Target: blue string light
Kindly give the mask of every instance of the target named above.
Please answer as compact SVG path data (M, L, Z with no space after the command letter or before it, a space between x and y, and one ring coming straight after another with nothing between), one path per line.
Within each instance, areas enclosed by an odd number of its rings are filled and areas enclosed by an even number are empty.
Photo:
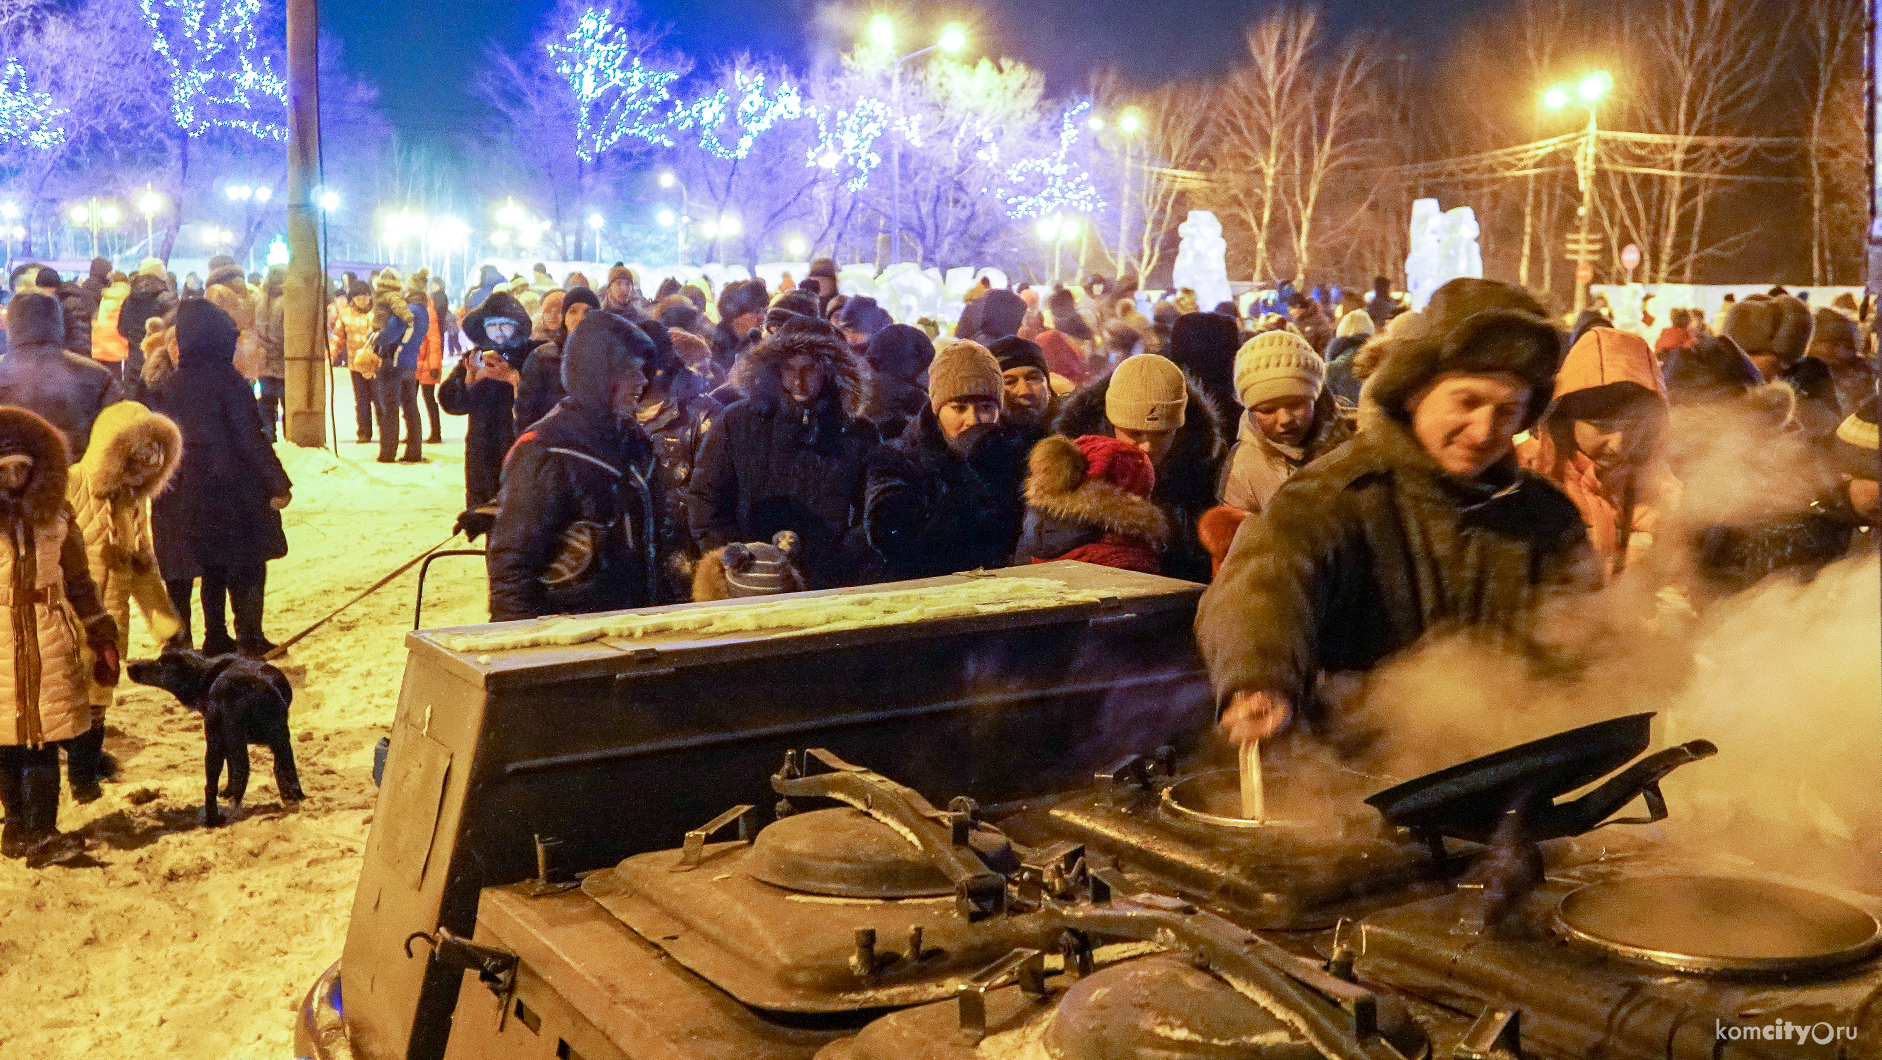
M243 132L259 139L285 142L286 83L275 72L273 56L263 51L254 26L260 0L223 0L211 19L208 0L139 0L143 19L152 36L152 46L162 61L169 79L172 122L190 138L217 129Z
M1092 213L1102 209L1106 203L1099 195L1088 171L1069 156L1084 124L1084 116L1093 106L1087 99L1066 110L1061 117L1057 150L1041 158L1023 160L1008 166L1004 172L1005 185L991 192L1007 209L1009 216L1017 220L1040 217L1059 212ZM997 143L988 135L980 156L983 160L996 165L999 159ZM1026 190L1037 183L1037 190Z
M28 81L25 69L17 59L7 58L0 80L0 144L9 145L23 144L39 151L51 151L65 142L67 134L62 122L70 111L55 106L50 93L35 90Z
M665 131L676 103L670 91L679 74L647 66L635 52L635 43L625 28L616 23L611 13L591 8L585 10L561 42L545 45L557 73L568 83L577 105L577 151L583 161L592 163L626 137L666 147L673 146Z

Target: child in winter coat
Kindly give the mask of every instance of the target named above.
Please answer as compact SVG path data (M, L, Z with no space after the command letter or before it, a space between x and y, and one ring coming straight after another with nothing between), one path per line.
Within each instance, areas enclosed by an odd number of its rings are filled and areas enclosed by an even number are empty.
M9 589L9 605L0 608L0 642L12 645L11 652L0 652L0 804L7 814L0 832L0 854L43 864L77 854L83 842L56 832L59 795L58 746L84 734L90 726L82 652L88 645L97 656L91 676L99 685L114 686L118 678L118 630L101 605L87 565L84 544L65 499L68 476L65 441L48 422L23 408L0 407L0 579Z
M395 268L387 267L379 272L372 283L373 300L371 314L371 332L376 335L386 331L392 318L396 316L408 328L413 324L414 318L406 296L403 278ZM373 350L361 359L360 371L369 379L375 378L383 350Z
M1169 545L1169 520L1150 498L1156 475L1148 455L1125 441L1105 436L1087 435L1072 439L1050 435L1032 449L1024 494L1028 508L1015 559L1017 563L1074 560L1154 574L1160 571L1159 554Z
M89 574L97 590L100 604L116 626L116 645L120 658L129 650L129 603L135 598L157 643L162 644L182 629L159 571L150 522L150 500L165 487L182 457L182 435L173 420L128 400L108 407L96 420L85 456L70 469L66 495L84 541ZM100 796L99 782L115 774L115 765L103 753L105 714L113 699L113 688L93 680L86 682L91 728L68 745L68 771L75 798L83 804ZM87 662L95 662L95 652L87 652Z

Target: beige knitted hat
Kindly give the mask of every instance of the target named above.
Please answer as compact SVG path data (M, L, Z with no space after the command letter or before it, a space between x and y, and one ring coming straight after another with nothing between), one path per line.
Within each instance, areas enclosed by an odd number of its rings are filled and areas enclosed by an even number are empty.
M1375 325L1369 314L1360 308L1349 311L1340 318L1336 330L1336 337L1371 336L1375 331Z
M1243 407L1250 408L1279 398L1296 397L1311 400L1318 397L1325 379L1326 363L1304 338L1287 331L1271 331L1259 335L1245 343L1237 353L1234 366L1234 383Z
M1145 353L1128 357L1118 364L1111 377L1105 399L1105 414L1113 427L1141 431L1175 430L1184 424L1187 401L1187 383L1182 369L1162 355Z
M928 367L930 406L937 412L949 402L966 398L983 398L999 402L1003 396L1003 376L998 362L984 346L969 340L950 343L936 354Z

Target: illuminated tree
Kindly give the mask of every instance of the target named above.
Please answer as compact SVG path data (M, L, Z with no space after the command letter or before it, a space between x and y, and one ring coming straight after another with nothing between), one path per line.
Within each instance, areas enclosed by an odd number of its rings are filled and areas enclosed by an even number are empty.
M49 152L64 144L68 138L63 123L70 111L56 105L50 93L37 89L29 83L25 69L16 58L8 58L0 75L0 148Z
M140 0L140 11L165 72L170 118L186 144L219 129L286 143L286 83L275 72L275 49L261 44L255 23L260 0L219 0L212 9L211 0Z
M671 95L674 84L691 69L686 58L660 52L662 33L642 26L639 11L627 0L597 6L582 0L561 0L528 51L519 59L493 47L474 89L503 127L509 143L529 145L527 150L490 152L488 129L478 129L471 149L497 161L495 178L530 187L565 254L581 244L586 205L606 195L613 177L648 151L668 145L667 125L680 105Z

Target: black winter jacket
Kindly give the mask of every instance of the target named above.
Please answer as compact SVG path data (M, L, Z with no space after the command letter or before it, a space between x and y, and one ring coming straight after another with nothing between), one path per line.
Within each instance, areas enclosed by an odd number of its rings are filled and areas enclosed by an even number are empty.
M651 448L643 431L622 423L608 411L566 399L518 440L503 473L498 515L489 536L487 560L490 610L492 621L626 609L653 604L658 576L649 563ZM588 572L569 587L550 588L542 578L565 547L565 534L580 521L599 527Z
M546 415L567 395L561 380L561 367L562 359L559 345L553 341L546 341L530 353L520 371L520 380L515 402L515 419L518 426L525 429Z
M1170 519L1170 546L1161 559L1163 575L1207 584L1211 579L1213 564L1196 531L1201 514L1217 504L1219 482L1226 450L1221 441L1224 433L1216 407L1192 381L1189 385L1185 421L1162 465L1157 468L1152 498ZM1055 419L1053 433L1070 437L1113 434L1104 410L1110 374L1065 398Z
M1025 513L1022 492L1029 438L1013 427L1000 425L969 429L976 434L963 456L949 445L930 406L925 405L897 440L876 450L867 464L864 509L865 541L881 558L890 580L925 578L981 568L996 569L1009 565Z
M691 489L708 434L723 410L706 392L706 381L688 370L675 374L671 393L651 416L639 423L651 441L655 459L654 490L662 590L658 603L685 602L691 600L693 573L700 554L692 536L690 511Z
M151 392L151 408L175 420L183 435L183 455L169 486L152 503L152 528L160 569L167 580L201 577L206 566L253 567L288 554L280 513L270 505L271 498L290 494L292 484L265 436L251 386L233 366L235 331L231 323L226 346L179 347L179 364L161 390Z
M863 575L869 559L844 540L861 519L865 463L878 441L874 426L861 417L868 400L867 371L860 359L840 341L808 333L782 333L747 351L733 380L748 396L724 409L716 426L706 434L688 504L695 545L703 554L733 542L769 541L777 531L790 529L799 535L798 566L812 589L850 584ZM831 380L821 397L809 408L798 407L783 394L778 374L783 362L800 353L821 360Z
M516 438L515 391L511 384L485 376L473 384L467 384L467 366L462 360L438 389L438 399L445 413L468 416L465 458L466 510L476 508L495 498L500 488L504 460ZM509 295L499 292L486 299L485 305L465 318L465 332L476 348L466 354L466 360L492 348L483 329L484 321L498 314L517 324L513 343L501 351L506 363L520 372L542 340L529 339L528 313Z

